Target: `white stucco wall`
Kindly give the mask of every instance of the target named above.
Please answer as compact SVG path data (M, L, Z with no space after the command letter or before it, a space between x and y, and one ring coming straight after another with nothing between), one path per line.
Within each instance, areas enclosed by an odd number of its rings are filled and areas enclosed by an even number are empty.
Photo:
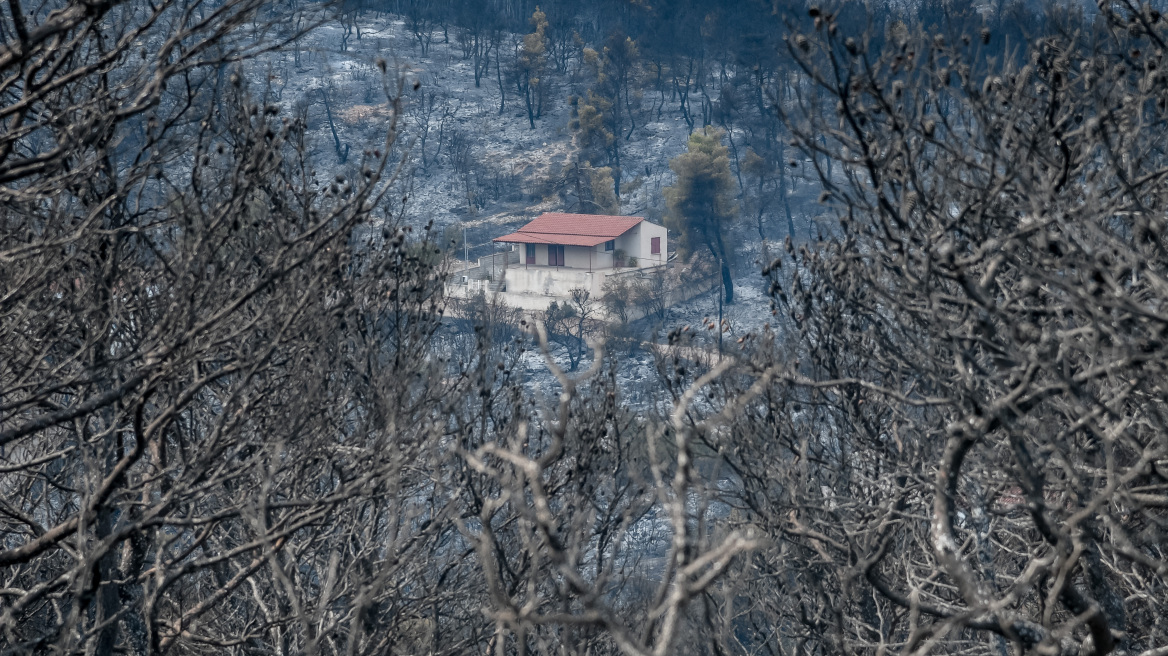
M668 255L667 232L665 227L643 221L616 239L616 248L623 250L630 257L636 258L638 267L642 268L664 264L667 260ZM659 237L661 241L660 254L651 254L651 241L653 237Z
M528 269L518 266L507 270L506 277L506 291L510 294L534 294L544 296L566 296L575 288L587 288L594 297L603 293L604 271L589 272L587 268L577 269L567 267L533 268Z
M570 246L565 246L565 266L569 268L588 269L595 268L595 257L594 248L590 247Z
M593 268L610 269L614 263L614 255L615 251L604 251L604 244L597 245L593 254Z
M639 259L640 252L639 247L641 225L645 222L640 223L616 239L616 249L625 251L626 257L635 257Z
M627 257L636 258L638 267L642 268L664 264L668 256L667 230L662 226L642 221L625 233L614 240L616 250L623 250ZM565 267L581 269L612 269L615 259L615 251L605 251L603 242L594 247L565 246ZM526 257L526 244L516 244L520 265L548 266L548 245L542 244L535 245L535 259L529 262ZM660 254L651 254L651 239L658 236L661 240Z
M638 226L640 239L638 261L638 267L644 267L655 266L663 264L667 261L668 254L667 231L665 227L643 221ZM651 254L651 240L655 237L660 237L660 246L659 253Z
M509 306L532 312L543 312L552 301L566 302L573 288L584 288L589 290L594 300L599 300L603 293L603 285L606 280L622 277L636 279L654 272L641 269L600 270L592 273L564 267L524 269L520 266L513 266L507 270L507 291L494 292L487 280L472 280L465 284L451 284L446 289L452 298L468 298L483 291ZM685 283L677 287L666 301L669 306L682 302L717 285L717 275ZM633 311L628 320L637 320L645 314L641 311ZM617 317L607 317L614 322ZM458 309L456 304L451 312Z

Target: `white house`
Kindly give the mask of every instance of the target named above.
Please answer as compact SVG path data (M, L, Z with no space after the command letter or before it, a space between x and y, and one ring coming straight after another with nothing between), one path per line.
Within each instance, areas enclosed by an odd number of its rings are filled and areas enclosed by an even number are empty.
M567 296L574 287L588 289L595 298L604 293L604 281L608 276L626 271L664 265L668 258L667 230L640 217L555 213L544 213L515 232L494 239L495 242L512 244L512 249L518 252L518 263L508 267L505 278L505 291L510 295L538 295L544 297Z
M604 282L611 276L637 275L641 270L665 266L668 262L667 229L639 217L554 213L544 213L515 232L495 238L494 242L511 245L511 251L488 258L490 267L481 263L462 273L462 289L453 290L454 294L471 294L477 287L501 294L504 301L516 307L532 310L543 310L551 301L566 298L574 288L588 289L594 298L604 295ZM471 279L477 276L484 279L476 282Z
M515 232L492 240L501 243L509 243L520 252L519 263L525 267L542 266L590 270L657 266L667 262L667 230L663 227L646 221L641 217L555 213L544 213Z

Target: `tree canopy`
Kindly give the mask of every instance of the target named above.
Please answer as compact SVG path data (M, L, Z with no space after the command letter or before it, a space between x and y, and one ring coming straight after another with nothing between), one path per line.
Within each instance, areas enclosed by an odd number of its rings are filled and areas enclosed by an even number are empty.
M688 139L688 150L671 160L670 167L677 176L675 184L664 189L667 207L666 226L678 235L678 251L684 258L705 247L718 262L721 269L726 303L732 303L734 298L732 279L727 261L726 230L737 214L736 191L731 169L728 148L720 142L725 134L721 129L707 127L702 130L693 132Z

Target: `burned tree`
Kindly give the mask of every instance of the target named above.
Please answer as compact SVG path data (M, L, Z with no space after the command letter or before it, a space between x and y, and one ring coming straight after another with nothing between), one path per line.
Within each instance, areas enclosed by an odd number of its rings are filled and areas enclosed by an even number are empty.
M273 45L265 2L64 3L23 13L19 2L10 3L0 64L3 75L0 148L0 595L0 649L8 653L220 650L265 643L296 650L362 652L417 638L407 622L387 632L373 620L384 612L421 617L434 596L398 594L401 579L440 595L426 556L442 538L442 501L418 502L429 480L409 473L410 464L429 457L435 411L445 402L426 349L443 307L433 244L408 234L385 208L400 162L388 159L397 129L361 158L358 178L316 176L304 142L305 121L253 97L233 61ZM386 87L394 103L399 88L391 74ZM394 544L394 561L385 559L385 544Z
M766 595L755 583L750 621L783 629L775 642L830 653L1141 653L1160 654L1168 636L1165 620L1168 463L1164 377L1168 361L1164 243L1166 81L1161 60L1166 31L1158 13L1146 8L1115 11L1109 6L1082 39L1056 28L1016 55L987 60L978 49L996 37L988 28L964 36L909 29L891 32L881 46L839 27L831 13L813 8L808 32L791 34L790 51L827 101L784 106L785 119L816 166L831 157L837 170L819 169L824 201L837 211L838 221L823 244L801 248L767 267L777 315L799 339L785 355L759 348L750 366L781 372L766 401L741 417L740 434L753 436L731 453L753 517L783 544L756 562L782 583L784 595Z

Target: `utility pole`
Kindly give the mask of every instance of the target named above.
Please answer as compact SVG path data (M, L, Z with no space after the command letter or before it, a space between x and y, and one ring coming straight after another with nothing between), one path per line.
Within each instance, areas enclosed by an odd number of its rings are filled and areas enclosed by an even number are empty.
M464 259L469 265L469 260L467 240L467 236L465 224L463 228L464 238Z

